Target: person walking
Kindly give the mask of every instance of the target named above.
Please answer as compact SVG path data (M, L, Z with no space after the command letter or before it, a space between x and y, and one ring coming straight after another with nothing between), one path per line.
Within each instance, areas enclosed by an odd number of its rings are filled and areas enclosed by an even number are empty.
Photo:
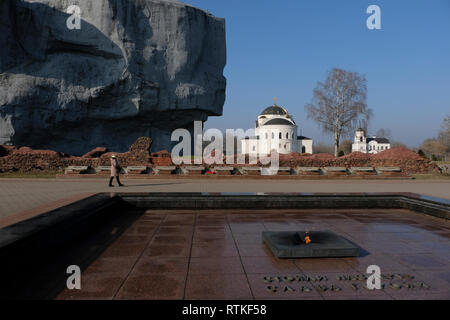
M113 187L113 184L112 184L114 177L115 177L120 187L124 186L120 181L119 176L121 169L116 155L113 155L111 158L111 175L109 183L109 187Z

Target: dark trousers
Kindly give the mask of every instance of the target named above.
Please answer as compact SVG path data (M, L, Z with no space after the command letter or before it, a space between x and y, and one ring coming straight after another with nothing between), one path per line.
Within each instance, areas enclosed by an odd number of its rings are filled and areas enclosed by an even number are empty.
M119 184L119 186L123 184L120 182L119 176L115 176L116 179L118 184ZM110 177L109 185L112 186L112 184L114 177Z

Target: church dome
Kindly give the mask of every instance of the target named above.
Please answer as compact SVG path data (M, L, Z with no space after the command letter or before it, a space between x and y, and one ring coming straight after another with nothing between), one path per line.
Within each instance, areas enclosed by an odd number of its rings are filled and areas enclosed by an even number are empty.
M280 118L274 118L276 119L272 119L264 123L264 125L291 125L289 126L295 125L292 122L286 119Z
M282 107L275 105L274 105L265 109L261 114L262 115L282 115L287 116L289 115L287 111Z

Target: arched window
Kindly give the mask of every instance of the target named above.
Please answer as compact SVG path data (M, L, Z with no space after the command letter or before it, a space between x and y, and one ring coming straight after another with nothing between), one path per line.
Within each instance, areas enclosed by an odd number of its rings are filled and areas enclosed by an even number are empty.
M272 132L272 139L274 139L274 132Z
M306 153L306 149L305 146L302 146L302 153Z
M266 131L265 136L265 138L268 139L268 133Z
M287 131L286 135L286 139L289 139L289 133Z
M282 139L282 133L280 131L279 135L279 139Z

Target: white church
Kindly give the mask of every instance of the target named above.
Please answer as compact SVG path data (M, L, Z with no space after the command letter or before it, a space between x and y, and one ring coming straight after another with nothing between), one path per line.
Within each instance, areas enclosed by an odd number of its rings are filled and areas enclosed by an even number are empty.
M359 152L372 154L376 154L382 151L387 150L391 148L390 141L385 138L379 138L375 136L371 138L367 138L363 129L360 128L356 130L354 141L352 145L352 152Z
M256 121L255 132L255 137L247 137L241 141L241 150L242 154L249 154L256 155L261 154L266 155L273 151L283 154L288 154L292 152L307 153L312 154L313 148L313 140L306 137L297 135L298 128L293 118L284 107L277 106L275 101L274 105L267 108L259 115Z

